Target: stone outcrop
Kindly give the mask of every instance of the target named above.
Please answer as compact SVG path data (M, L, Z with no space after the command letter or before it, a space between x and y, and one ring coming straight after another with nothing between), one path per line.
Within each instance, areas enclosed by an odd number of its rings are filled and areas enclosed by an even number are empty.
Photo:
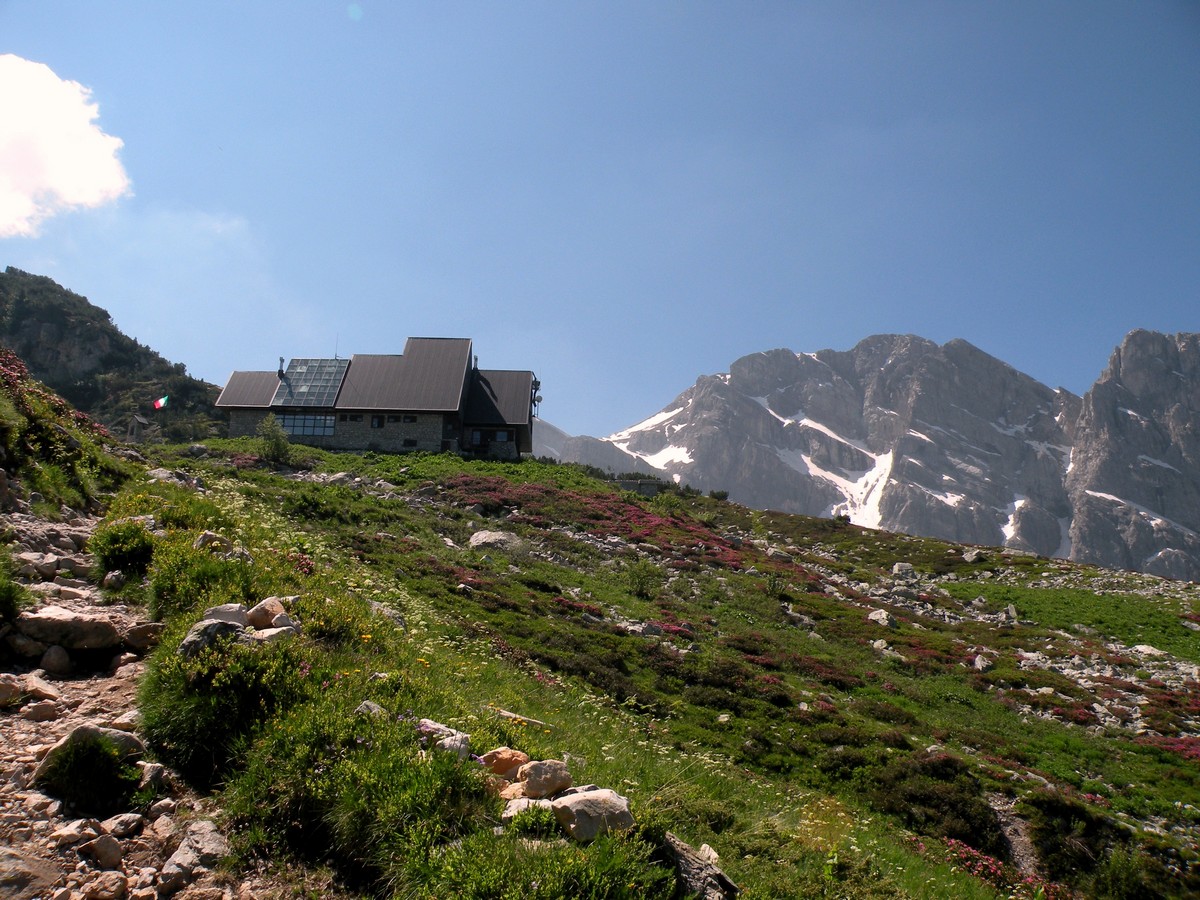
M1084 397L1047 387L960 339L941 345L911 335L876 335L848 350L801 353L778 349L738 358L726 374L702 377L655 416L603 440L572 438L549 428L536 451L618 472L647 471L704 491L721 490L743 505L817 516L846 516L855 524L973 544L999 546L1183 579L1200 580L1200 334L1167 335L1135 330L1115 349L1108 367Z

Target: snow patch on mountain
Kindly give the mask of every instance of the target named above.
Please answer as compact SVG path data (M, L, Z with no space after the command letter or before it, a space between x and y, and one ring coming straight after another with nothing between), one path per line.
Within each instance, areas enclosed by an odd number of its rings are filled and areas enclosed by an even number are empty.
M1016 523L1017 511L1028 502L1028 497L1017 493L1007 508L1007 521L1001 526L1001 530L1004 535L1006 545L1012 541L1016 534Z
M651 430L675 417L687 408L688 404L672 409L662 411L624 430L610 435L605 439L621 447L620 441L628 441L634 434Z
M632 456L644 461L653 467L661 470L673 463L687 464L693 462L690 453L687 447L677 446L668 446L653 454L642 453L629 449L628 445L616 444Z
M1167 518L1147 507L1124 499L1114 495L1089 489L1085 491L1087 495L1129 508L1148 521L1153 527L1165 526L1189 535L1199 537L1196 532L1181 524Z
M1179 469L1162 460L1151 457L1141 453L1137 458L1140 461L1167 469L1182 474Z
M824 514L829 516L848 515L854 524L878 529L882 520L881 504L885 487L891 475L894 457L892 451L873 456L874 464L872 468L852 478L824 468L815 463L809 455L797 450L777 449L777 454L782 461L803 474L814 476L828 482L837 488L844 498L842 502L833 504Z

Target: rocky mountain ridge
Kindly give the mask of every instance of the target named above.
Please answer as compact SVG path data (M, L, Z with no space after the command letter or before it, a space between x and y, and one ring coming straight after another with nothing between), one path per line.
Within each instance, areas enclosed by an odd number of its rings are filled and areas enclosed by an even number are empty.
M602 439L534 432L537 452L618 472L644 471L702 490L725 490L734 501L758 508L821 516L848 516L855 524L973 544L997 546L1182 579L1200 578L1200 334L1167 335L1138 329L1126 337L1095 384L1083 397L1045 385L960 339L941 345L912 335L875 335L848 350L801 353L779 348L742 357L725 374L703 376L654 417Z
M32 376L120 437L185 441L223 433L225 426L221 416L212 406L220 388L188 375L184 364L174 363L119 330L107 312L44 276L34 275L9 266L0 275L0 345L9 348L24 360ZM164 408L154 409L153 401L166 395L170 400Z

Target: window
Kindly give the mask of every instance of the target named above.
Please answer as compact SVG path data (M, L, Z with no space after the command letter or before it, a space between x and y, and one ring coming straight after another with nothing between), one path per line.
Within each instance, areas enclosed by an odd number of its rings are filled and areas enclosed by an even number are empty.
M410 448L415 448L418 443L416 439L408 438L403 440L403 447Z
M480 445L482 442L482 438L480 430L472 430L470 440L471 445L476 446Z
M360 414L350 414L349 417L349 421L354 422L360 422L363 420L363 416Z
M414 414L405 414L403 417L403 422L410 424L417 422L417 416Z
M385 416L381 415L371 415L371 429L379 429L384 427L385 421Z
M306 415L284 414L277 417L281 427L291 436L333 436L335 427L335 417L331 415Z
M494 440L498 442L506 442L510 440L508 431L504 430L497 430L494 436Z
M398 423L402 422L402 416L389 414L387 417L387 421L389 424Z

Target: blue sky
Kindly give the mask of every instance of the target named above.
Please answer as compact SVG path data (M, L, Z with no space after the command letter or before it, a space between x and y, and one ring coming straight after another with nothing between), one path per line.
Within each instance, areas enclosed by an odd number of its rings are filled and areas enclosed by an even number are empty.
M542 416L571 433L608 434L658 411L702 374L722 372L739 356L764 349L847 349L871 333L911 332L941 342L960 336L1048 384L1083 393L1128 330L1200 331L1200 2L853 2L423 2L0 0L0 124L0 263L51 277L109 311L121 330L216 384L235 369L274 369L278 357L399 352L406 336L472 336L484 368L532 368L543 381Z

